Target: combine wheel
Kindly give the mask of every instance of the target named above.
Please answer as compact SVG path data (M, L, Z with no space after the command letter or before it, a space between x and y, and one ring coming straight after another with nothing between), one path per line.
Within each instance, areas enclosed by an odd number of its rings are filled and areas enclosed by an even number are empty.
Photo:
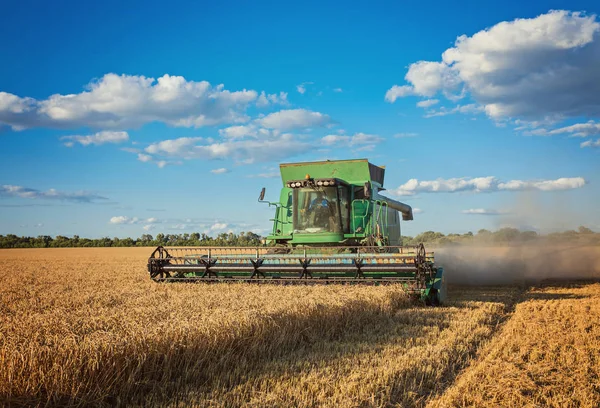
M160 282L164 279L164 274L162 270L156 261L151 261L148 266L149 271L151 279L155 281L156 282Z
M168 259L172 257L171 256L166 249L159 245L153 252L150 257L148 265L148 269L150 274L151 279L157 282L162 282L165 278L170 278L170 274L163 270L162 266L169 263Z

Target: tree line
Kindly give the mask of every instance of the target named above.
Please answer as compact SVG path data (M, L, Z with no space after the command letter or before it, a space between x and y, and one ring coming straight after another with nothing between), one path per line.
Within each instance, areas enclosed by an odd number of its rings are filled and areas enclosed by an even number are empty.
M55 237L44 235L33 237L22 237L12 234L0 235L0 248L50 248L73 247L108 247L165 246L261 246L264 238L252 232L228 233L220 233L215 238L202 233L168 234L159 233L154 237L149 234L144 234L137 238L115 238L106 237L93 239L87 238L82 238L77 235L70 237L59 235ZM455 245L471 243L482 244L494 244L525 243L535 241L558 242L571 242L600 245L600 233L596 233L584 226L580 226L577 230L572 230L541 235L534 231L524 231L514 228L503 228L496 231L481 229L477 233L469 232L462 234L445 234L433 231L426 231L414 237L406 236L402 237L402 245L409 246L424 243L438 245Z
M263 238L252 232L240 232L239 234L229 233L222 233L213 238L204 233L158 234L154 237L149 234L144 234L137 238L115 238L106 237L93 239L87 238L82 238L77 235L70 237L59 235L55 237L44 235L33 237L20 237L12 234L0 235L0 248L53 248L76 247L111 247L162 246L260 246Z
M409 246L421 243L426 243L440 245L465 244L469 243L482 244L506 244L510 243L515 244L535 241L556 242L570 242L590 244L600 244L600 233L595 233L589 227L581 226L576 230L571 230L560 232L555 232L543 235L531 230L522 231L516 228L502 228L496 231L492 231L485 229L480 229L477 233L469 232L462 234L452 234L445 235L439 232L429 231L424 232L414 237L406 236L402 238L402 245Z

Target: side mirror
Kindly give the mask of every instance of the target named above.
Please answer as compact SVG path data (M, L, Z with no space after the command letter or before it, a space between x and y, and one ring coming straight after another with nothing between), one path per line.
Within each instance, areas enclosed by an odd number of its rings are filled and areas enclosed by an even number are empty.
M370 182L365 182L364 187L364 197L368 199L371 198L371 187Z
M259 196L258 202L259 201L263 201L264 199L265 194L266 190L265 187L263 187Z

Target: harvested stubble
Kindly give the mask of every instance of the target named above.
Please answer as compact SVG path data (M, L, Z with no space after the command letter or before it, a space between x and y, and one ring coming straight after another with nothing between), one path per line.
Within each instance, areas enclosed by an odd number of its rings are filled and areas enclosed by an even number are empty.
M430 407L476 406L481 407L600 407L600 284L564 284L560 287L549 287L528 291L510 319L499 333L481 350L479 358L457 380L441 399L431 401Z

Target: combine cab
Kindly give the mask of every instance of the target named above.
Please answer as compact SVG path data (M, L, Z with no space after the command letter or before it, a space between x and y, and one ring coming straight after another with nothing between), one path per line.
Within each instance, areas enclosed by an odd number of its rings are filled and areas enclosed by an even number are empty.
M201 281L212 282L233 281L295 284L339 283L354 284L399 284L429 303L438 304L444 300L443 269L434 265L433 253L427 253L422 243L416 247L400 247L400 217L406 221L413 220L412 207L382 195L385 169L362 160L353 160L280 164L283 185L278 202L264 201L265 189L261 191L259 201L275 207L272 232L267 238L267 246L256 248L210 247L188 248L156 248L149 259L148 268L151 278L157 281Z

